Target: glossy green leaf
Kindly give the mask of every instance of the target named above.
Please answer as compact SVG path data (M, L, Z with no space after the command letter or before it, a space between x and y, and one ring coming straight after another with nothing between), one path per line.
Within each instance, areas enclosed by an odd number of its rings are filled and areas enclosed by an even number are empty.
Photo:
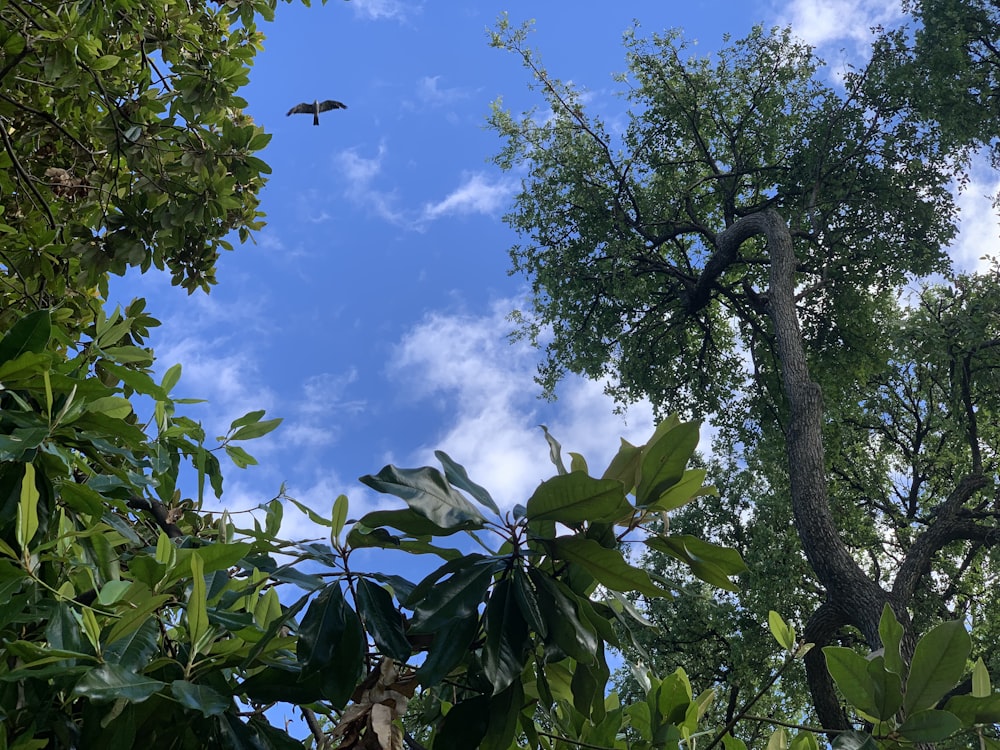
M102 652L106 661L132 671L136 671L146 666L156 652L159 645L158 639L160 634L159 625L156 619L149 616L150 612L143 608L146 614L131 631L109 642ZM154 601L163 601L168 597L161 597ZM115 635L113 630L110 635Z
M245 680L240 686L240 694L245 695L248 699L261 703L287 702L301 705L315 702L322 699L323 695L319 673L306 677L299 670L274 667L266 667Z
M833 750L879 750L879 746L871 735L863 732L848 732L837 735L834 739L832 745Z
M478 606L483 602L494 575L504 564L502 560L487 559L486 561L463 566L443 582L439 582L424 596L414 603L411 631L415 633L433 633L449 621L458 618L478 618Z
M640 506L647 506L656 502L660 496L682 479L687 464L693 454L699 440L699 424L694 422L679 424L657 438L646 447L641 465L640 478L636 491L636 503Z
M26 315L14 323L0 342L0 365L27 353L40 353L44 350L49 340L51 331L51 316L49 310L39 310Z
M471 523L473 528L480 528L485 520L476 508L458 492L451 487L440 472L430 467L415 469L401 469L388 465L377 474L362 476L360 481L379 492L395 495L406 501L409 507L444 529L466 526Z
M989 697L992 692L990 676L987 668L981 657L976 660L972 673L972 697L981 698Z
M746 565L736 550L721 547L689 535L671 535L666 537L661 536L647 537L645 544L651 548L666 553L687 564L698 578L720 588L737 592L738 588L729 578L745 571Z
M902 681L899 675L886 669L884 656L876 656L869 660L867 670L872 689L873 701L876 711L871 715L882 721L887 721L893 718L903 703Z
M546 643L555 645L564 653L579 662L588 664L594 662L599 646L599 641L596 631L586 618L580 616L575 602L576 596L562 584L539 571L532 568L527 572L538 593L538 604L546 623L548 633Z
M294 498L288 497L287 499L294 505L314 523L320 526L327 527L331 526L332 522L314 511L312 509L296 500Z
M907 680L904 707L905 712L909 716L923 709L932 707L959 682L966 668L966 663L971 647L971 640L962 621L951 621L938 625L926 633L918 642L913 655Z
M486 734L489 725L490 707L490 699L485 696L476 696L462 701L453 706L445 716L436 734L434 744L435 748L448 748L448 750L477 750Z
M788 746L788 736L786 730L780 727L773 731L769 738L766 746L766 750L787 750Z
M189 643L193 646L199 644L209 628L207 613L206 588L204 573L204 563L197 550L190 558L192 585L186 608L189 636Z
M681 507L699 496L708 495L718 495L717 490L712 486L707 486L703 484L707 473L707 469L689 469L684 471L680 480L664 492L646 507L651 511L670 511Z
M548 626L539 606L536 592L527 574L520 567L516 567L512 570L511 577L512 588L523 618L529 627L536 633L544 639L548 634Z
M176 680L171 683L171 692L180 704L186 708L199 712L206 717L219 715L226 711L232 704L232 699L209 687L184 680Z
M528 628L519 606L515 589L509 576L498 581L491 594L485 610L485 639L482 656L484 673L492 685L494 695L506 691L520 676L525 666L528 644Z
M335 583L323 590L310 606L300 625L297 646L297 659L302 666L304 678L319 673L323 695L336 708L341 709L348 701L364 674L365 641L363 628L359 617L346 603L339 584Z
M39 526L38 507L40 496L35 479L35 467L30 463L26 463L24 467L17 510L17 518L16 535L17 541L22 550L27 549Z
M364 578L360 578L357 583L357 608L364 624L381 653L399 662L405 662L413 651L405 634L402 614L394 607L391 595L382 587Z
M469 617L464 619L457 619L448 623L434 635L432 648L428 653L416 673L416 677L422 686L432 686L437 684L462 662L469 654L472 642L479 632L479 623L478 618Z
M98 702L107 702L123 699L131 703L139 703L165 688L167 684L114 664L103 664L88 671L72 690L74 695Z
M437 450L434 454L442 464L445 470L445 477L451 485L466 492L483 505L499 515L500 511L498 507L487 490L470 479L465 468L456 462L443 451Z
M941 741L956 733L962 728L962 724L958 717L946 710L926 709L910 714L897 730L904 739L916 743L932 743Z
M619 481L611 479L594 479L580 471L556 476L541 483L526 503L526 518L531 522L552 521L572 525L587 522L614 522L630 516L633 509L626 499L623 486Z
M906 674L901 652L901 644L903 636L903 628L896 618L889 604L884 605L879 624L879 632L882 643L886 669L902 677Z
M247 440L261 437L271 432L281 424L283 418L275 418L273 419L260 421L251 423L237 429L228 439L232 441L239 440Z
M811 732L805 731L801 731L793 738L789 745L789 750L821 750L815 735Z
M389 527L402 532L407 535L417 537L446 536L465 530L470 530L482 527L480 523L473 518L449 528L444 528L412 508L400 508L398 509L373 511L360 518L358 523L368 528Z
M637 591L651 597L662 597L671 595L654 584L646 571L629 565L618 550L603 547L594 540L573 536L571 537L559 537L549 542L548 546L553 557L573 563L583 568L601 584L616 591Z
M248 466L257 465L257 460L245 450L241 446L225 445L224 450L229 457L238 468L247 468Z
M490 701L487 731L479 746L479 750L509 750L513 741L522 717L522 712L525 705L525 696L523 686L520 681L515 681L505 691L492 697Z
M340 494L333 503L331 514L330 530L331 541L337 539L341 533L346 523L349 507L349 502L346 495Z
M793 649L795 644L794 631L781 617L776 611L770 610L768 617L768 623L771 634L782 648L789 651Z
M1000 724L1000 692L989 696L979 697L971 695L957 695L950 698L943 708L958 717L964 725L969 726L976 724Z
M873 718L880 712L875 700L875 690L868 672L868 659L848 648L842 647L824 647L823 651L828 669L838 688L850 704Z
M618 452L613 458L601 478L620 481L624 487L626 494L631 492L635 488L638 478L641 465L642 448L633 445L621 437L621 444Z

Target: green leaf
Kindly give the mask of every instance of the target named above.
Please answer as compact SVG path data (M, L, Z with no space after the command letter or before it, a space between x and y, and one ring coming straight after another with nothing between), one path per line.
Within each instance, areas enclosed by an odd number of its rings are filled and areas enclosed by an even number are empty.
M448 484L444 476L438 471L430 467L415 469L400 469L388 464L378 474L362 476L360 481L379 492L394 495L401 498L414 510L444 529L459 527L481 528L485 520L475 507Z
M438 450L434 454L442 464L445 470L445 477L451 485L467 492L475 499L483 505L499 515L500 510L486 489L472 481L468 476L466 469L452 459L445 452Z
M687 464L693 454L699 440L699 424L695 422L679 424L662 434L646 447L641 465L640 478L636 492L636 504L641 507L655 503L660 496L682 479Z
M465 530L479 529L482 525L474 519L470 519L450 528L444 528L412 508L400 508L398 509L373 511L360 518L358 523L371 529L387 526L402 532L409 536L418 537L447 536Z
M310 605L300 625L296 650L298 663L302 666L303 678L319 673L323 694L335 708L340 709L346 704L364 673L364 632L357 614L347 605L338 582L326 587Z
M871 735L863 732L846 732L835 737L832 746L832 750L880 750L878 745Z
M104 71L112 68L119 63L121 58L116 55L110 54L99 57L90 64L90 68L95 71Z
M791 651L795 645L794 630L787 624L776 611L770 610L768 617L768 621L770 632L780 646L786 650Z
M380 652L399 662L406 662L412 651L404 630L402 616L393 605L391 595L382 587L364 578L359 578L357 586L357 605L358 611L366 628L371 635Z
M461 620L454 620L448 623L434 635L432 646L414 677L425 687L436 685L469 655L472 642L480 630L478 618L469 617Z
M27 550L28 546L35 534L39 525L38 512L37 512L40 495L35 482L35 469L32 463L24 464L24 470L17 509L17 526L16 533L17 541L22 550Z
M167 595L148 600L140 610L143 614L141 619L137 618L138 625L134 629L110 641L110 637L116 635L114 630L109 637L109 644L103 649L103 655L106 661L132 671L136 671L146 666L158 649L159 625L157 619L149 616L154 610L148 607L150 603L157 606L167 600Z
M624 487L626 494L632 491L636 486L640 469L643 449L631 444L622 437L619 450L610 463L601 478L620 481Z
M766 750L787 750L788 746L788 739L787 732L782 728L780 727L773 731L769 738L766 746Z
M971 649L971 640L962 622L954 621L940 624L932 629L919 640L915 649L906 683L904 710L908 716L926 708L931 708L949 691L957 684L965 670L968 656Z
M508 750L515 737L525 703L524 687L520 681L514 681L510 687L490 700L488 726L487 731L479 746L479 750Z
M349 505L347 495L341 494L334 501L332 509L330 526L331 530L330 534L332 542L338 538L342 531L345 525L348 513Z
M504 577L496 584L487 604L485 612L485 641L483 649L483 670L493 687L493 695L503 692L519 678L524 668L529 641L527 624L521 613L510 577Z
M192 587L186 607L189 635L189 643L194 647L199 644L209 627L207 612L206 589L204 573L204 562L197 550L190 558L192 581Z
M989 696L979 697L971 695L956 695L949 699L944 708L959 717L964 726L970 726L976 724L1000 724L1000 692Z
M290 501L314 523L320 526L327 527L332 526L331 521L323 517L305 505L294 499L295 498L288 497L287 499Z
M575 601L577 597L565 585L534 568L529 568L528 575L538 592L537 601L546 623L547 636L546 643L555 645L564 653L581 663L588 664L594 662L599 646L599 639L595 629L579 612Z
M877 656L870 659L867 669L872 688L874 703L876 710L873 716L881 721L887 721L893 718L903 703L903 696L902 681L899 675L886 669L884 656Z
M539 606L535 590L531 584L530 580L521 567L515 567L512 571L512 584L514 593L523 618L530 628L544 639L548 634L548 628Z
M670 593L654 585L646 571L629 565L618 550L605 548L593 540L574 536L572 537L559 537L546 543L552 557L572 562L583 568L601 584L614 591L637 591L651 597L669 597Z
M884 605L879 624L879 632L882 643L883 643L886 669L902 677L906 673L900 649L903 635L903 628L896 618L889 604Z
M191 710L197 711L206 717L223 714L232 704L232 699L209 687L189 682L185 680L176 680L171 683L171 692L181 705Z
M789 745L789 750L820 750L818 742L815 735L811 732L805 731L801 731L794 737Z
M109 702L123 699L131 703L138 703L144 701L166 687L166 683L150 678L115 664L103 664L88 671L72 690L74 695L98 702Z
M278 427L282 423L282 418L275 418L273 419L255 422L241 427L227 439L232 441L239 440L246 440L258 438L269 433Z
M26 353L42 353L45 349L49 340L51 329L51 316L49 310L41 310L28 314L13 324L10 329L0 342L0 364L6 363Z
M849 703L866 714L873 717L880 712L875 700L875 690L868 672L868 660L847 647L824 647L823 650L829 671L839 689Z
M646 508L651 511L670 511L681 507L697 497L710 494L717 495L717 490L712 486L703 485L707 473L707 469L690 469L685 471L678 482L663 493Z
M224 448L226 453L238 468L246 468L252 465L257 465L257 460L240 446L225 445Z
M990 696L992 692L990 677L989 673L981 657L977 659L972 672L972 696L978 698L985 698Z
M416 602L410 630L414 633L433 633L449 621L458 618L478 618L478 607L483 601L495 573L503 567L505 563L502 559L487 558L480 561L469 561L443 582L437 582L430 591ZM416 591L411 595L410 600L417 596Z
M931 743L943 740L958 732L962 727L962 723L957 716L947 711L932 709L918 711L907 716L906 720L896 729L906 740L916 743Z
M170 367L164 374L161 383L161 387L165 393L169 393L180 379L182 371L182 366L178 363Z
M633 509L626 499L623 486L619 481L611 479L595 479L581 472L574 472L554 477L541 483L526 503L526 514L529 522L553 521L570 525L586 522L599 523L613 523L631 515Z
M729 577L744 572L747 568L737 550L721 547L689 535L671 535L666 537L661 536L647 537L645 544L651 548L665 553L687 564L698 578L720 588L730 591L738 591L738 587L730 581Z

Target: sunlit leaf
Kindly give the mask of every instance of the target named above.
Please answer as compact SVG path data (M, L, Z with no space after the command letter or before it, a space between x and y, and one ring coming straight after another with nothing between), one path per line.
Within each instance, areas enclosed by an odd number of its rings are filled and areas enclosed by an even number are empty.
M88 671L72 690L74 695L99 702L107 702L124 699L132 703L142 702L166 687L166 683L151 678L115 664L103 664Z
M553 521L571 525L586 522L614 522L630 516L633 510L625 497L623 486L619 481L611 479L594 479L580 471L556 476L541 483L526 503L526 516L530 522Z
M962 621L951 621L937 625L920 638L915 649L906 683L904 709L908 717L923 709L932 707L959 682L966 668L966 663L971 647L971 640Z
M479 529L485 520L477 509L448 483L442 473L430 467L415 469L400 469L388 464L378 474L362 476L360 481L379 492L391 494L401 498L414 510L443 529L469 526Z
M671 595L654 584L646 571L629 565L618 550L603 547L594 540L574 536L572 537L559 537L547 543L554 557L574 563L585 569L601 584L616 591L637 591L652 597L661 597Z

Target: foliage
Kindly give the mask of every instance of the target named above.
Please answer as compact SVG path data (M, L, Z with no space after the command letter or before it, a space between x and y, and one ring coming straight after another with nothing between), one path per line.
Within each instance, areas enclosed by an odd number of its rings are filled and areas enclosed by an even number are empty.
M501 21L492 42L523 60L546 110L516 116L496 105L490 123L505 141L496 163L527 175L508 221L525 239L511 250L513 269L526 275L533 292L530 309L516 314L520 334L545 345L547 359L537 379L549 395L565 371L610 379L609 392L625 403L645 396L661 411L684 409L720 424L719 450L732 461L715 478L728 502L702 519L680 519L681 529L734 543L748 559L769 560L767 525L792 519L798 537L768 571L755 566L753 586L720 606L655 606L649 616L666 630L691 614L660 646L705 632L740 640L722 666L703 654L692 667L705 688L719 683L731 696L762 679L739 655L759 638L761 611L783 598L792 580L791 608L804 620L807 641L881 646L880 615L888 603L903 622L907 658L919 633L984 599L992 609L996 580L976 567L996 543L995 340L996 272L957 278L926 290L914 311L897 301L909 278L948 270L947 245L957 229L952 184L965 184L974 151L995 136L988 113L962 124L935 103L950 69L924 68L929 89L918 96L906 75L927 62L929 35L949 29L943 15L937 32L930 25L914 39L902 31L877 37L867 66L846 71L841 88L821 82L821 61L787 30L756 30L710 57L693 57L679 33L625 36L629 70L618 78L630 109L625 124L588 115L581 92L551 76L527 46L527 30ZM978 45L953 52L968 63L953 85L987 92L996 57L986 41L996 22L986 3L919 3L922 13L962 16ZM844 712L819 649L805 656L813 709L826 729L845 729L863 718ZM774 696L794 718L810 708L794 688ZM673 580L697 594L700 585L679 569ZM646 566L669 571L669 562L646 560ZM801 554L812 571L801 580ZM681 648L660 665L684 659ZM655 633L644 645L658 653ZM974 621L987 634L996 624Z

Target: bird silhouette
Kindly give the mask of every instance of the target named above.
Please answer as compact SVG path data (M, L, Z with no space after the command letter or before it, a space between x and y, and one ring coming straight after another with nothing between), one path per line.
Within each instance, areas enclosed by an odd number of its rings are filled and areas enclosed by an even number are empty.
M313 114L313 126L319 126L319 113L335 109L347 109L346 105L341 102L334 100L326 100L321 103L317 100L312 103L305 102L296 105L288 111L286 116L298 113Z

